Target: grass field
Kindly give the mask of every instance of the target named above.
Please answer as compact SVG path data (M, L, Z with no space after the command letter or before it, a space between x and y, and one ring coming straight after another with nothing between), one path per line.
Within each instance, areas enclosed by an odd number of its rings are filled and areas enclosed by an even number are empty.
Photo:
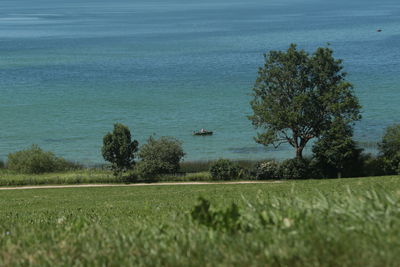
M325 180L288 181L280 183L237 185L203 185L54 189L0 191L0 266L32 265L49 266L59 265L68 266L135 266L140 265L161 266L213 266L217 265L258 266L395 266L400 260L400 176ZM197 207L197 215L193 217L191 213L199 202L199 196L209 200L212 206L209 211L205 205ZM238 205L236 213L232 202Z

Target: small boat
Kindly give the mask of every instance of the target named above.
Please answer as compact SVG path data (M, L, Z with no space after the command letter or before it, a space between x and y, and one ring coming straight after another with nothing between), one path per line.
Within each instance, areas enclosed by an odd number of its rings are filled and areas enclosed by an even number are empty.
M197 136L201 136L212 135L213 133L212 131L200 130L201 131L193 132L193 135Z
M382 29L377 29L377 32L382 32Z

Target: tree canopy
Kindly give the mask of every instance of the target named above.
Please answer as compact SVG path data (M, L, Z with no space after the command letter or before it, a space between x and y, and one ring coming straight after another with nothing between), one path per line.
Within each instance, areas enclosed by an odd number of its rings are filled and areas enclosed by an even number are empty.
M116 175L123 171L131 168L134 164L134 155L138 148L138 141L131 139L131 133L128 127L120 123L114 124L114 129L112 133L108 133L104 136L103 141L102 154L104 159L112 164L112 168Z
M161 174L169 174L178 173L180 166L180 162L185 154L182 147L182 143L178 140L172 137L160 137L158 140L150 136L146 144L142 146L139 153L139 157L141 160L138 164L138 173L142 176L147 178Z
M325 131L330 128L333 121L339 119L346 125L360 119L360 106L357 98L354 94L352 84L346 81L346 73L342 71L342 60L333 58L333 51L329 48L318 48L312 55L303 50L298 50L296 44L291 44L287 51L271 51L265 55L265 65L259 68L258 75L253 90L253 98L251 105L254 114L249 117L255 127L265 130L257 135L256 140L259 144L278 146L286 142L295 149L297 158L302 158L303 149L311 139L319 137Z

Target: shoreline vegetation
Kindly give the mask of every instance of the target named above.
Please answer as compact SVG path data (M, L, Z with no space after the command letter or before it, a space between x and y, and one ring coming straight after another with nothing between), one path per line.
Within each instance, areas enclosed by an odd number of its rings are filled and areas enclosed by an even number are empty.
M210 173L210 167L218 160L209 160L205 161L189 161L180 163L180 173L159 175L149 179L144 178L140 179L131 180L129 174L120 176L115 176L112 170L109 169L106 164L89 167L84 167L78 164L73 165L81 167L65 171L34 174L19 173L14 171L9 170L3 166L0 170L0 187L46 185L62 185L95 184L125 184L146 183L179 182L205 182L238 181L281 181L295 180L297 179L273 178L258 179L254 177L255 174L249 172L243 176L232 179L214 179ZM265 160L232 160L232 163L242 169L249 170L255 170L259 164L264 162L276 162L271 160L267 159ZM359 176L347 177L345 179L365 177L381 177L381 175ZM300 179L316 180L323 179L323 177L311 177ZM385 174L384 177L395 177L395 174ZM337 177L330 177L331 180Z
M128 180L129 177L124 175L120 176L115 176L113 172L108 168L107 164L84 167L82 165L74 163L73 166L79 166L75 169L59 172L54 172L34 174L20 173L6 169L4 163L0 169L0 186L13 186L36 185L86 184L105 183L119 184L130 183L144 183L171 182L208 181L206 182L213 181L209 172L210 166L216 161L208 160L206 161L195 161L181 162L179 173L164 175L159 175L151 179L138 179L134 181ZM256 165L260 161L244 160L235 160L234 163L244 168L250 168ZM251 180L251 179L242 178L236 180Z

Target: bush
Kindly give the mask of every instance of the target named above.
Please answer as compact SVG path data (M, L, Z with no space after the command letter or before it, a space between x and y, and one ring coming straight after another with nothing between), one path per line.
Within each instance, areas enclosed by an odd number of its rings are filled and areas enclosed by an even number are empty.
M400 161L397 168L397 174L400 175Z
M131 141L131 134L129 128L119 123L114 124L114 129L112 133L109 133L104 136L103 141L102 154L104 159L112 164L111 166L116 176L122 172L132 168L134 164L134 155L138 148L138 142L135 140Z
M400 123L395 125L389 126L386 130L381 142L378 145L380 153L380 156L382 156L385 162L385 170L386 174L394 174L398 172L398 168L400 164Z
M282 162L279 169L280 174L281 178L286 179L302 179L311 178L311 172L309 160L303 159L293 158L295 159L289 159Z
M264 162L259 162L255 167L253 173L254 178L258 180L278 179L280 179L280 171L279 169L280 167L278 163L274 161L266 161Z
M385 174L385 161L383 157L378 156L378 157L367 154L368 155L364 155L362 162L363 162L363 175L366 176L380 176Z
M0 169L1 169L5 168L5 164L4 161L0 160Z
M163 174L166 167L161 165L163 165L163 163L161 162L156 160L153 160L149 161L140 161L136 166L134 172L134 176L147 179L158 180L158 177L162 174Z
M203 161L199 160L201 161L196 161L182 162L180 165L180 171L186 173L195 173L200 172L209 171L211 166L215 161L207 160L209 161ZM245 171L246 170L251 170L255 168L255 166L258 162L254 160L233 160L231 161L235 163Z
M242 228L241 221L242 216L239 211L239 207L234 203L231 204L231 206L225 209L216 209L212 207L209 201L203 198L200 198L198 203L191 212L191 218L199 224L211 229L220 231L225 232L233 233L237 232Z
M345 175L346 168L350 162L353 167L355 167L353 163L355 161L360 157L362 150L358 148L354 140L352 139L353 133L352 127L350 125L346 125L342 120L335 120L329 129L323 132L321 137L315 142L312 149L314 158L317 162L319 167L322 167L322 173L329 177L332 176L332 171L336 177L340 178ZM349 171L354 174L355 169L354 169ZM363 169L361 167L358 172Z
M180 167L180 160L184 157L185 153L183 151L181 142L174 138L170 137L162 137L157 140L152 137L150 137L145 145L142 146L139 153L140 161L136 169L140 177L148 178L162 174L173 174L178 172Z
M181 162L180 165L180 171L184 173L194 173L207 171L208 172L213 161L208 161L204 160L202 161L189 161Z
M241 173L241 169L238 165L231 161L226 159L219 159L212 164L210 168L210 172L212 179L217 180L231 180L239 178L239 177Z
M8 157L7 167L11 170L21 173L34 174L59 171L63 171L71 169L75 169L79 167L78 165L69 162L62 158L56 156L51 152L46 152L36 145L33 145L28 149L9 154Z

